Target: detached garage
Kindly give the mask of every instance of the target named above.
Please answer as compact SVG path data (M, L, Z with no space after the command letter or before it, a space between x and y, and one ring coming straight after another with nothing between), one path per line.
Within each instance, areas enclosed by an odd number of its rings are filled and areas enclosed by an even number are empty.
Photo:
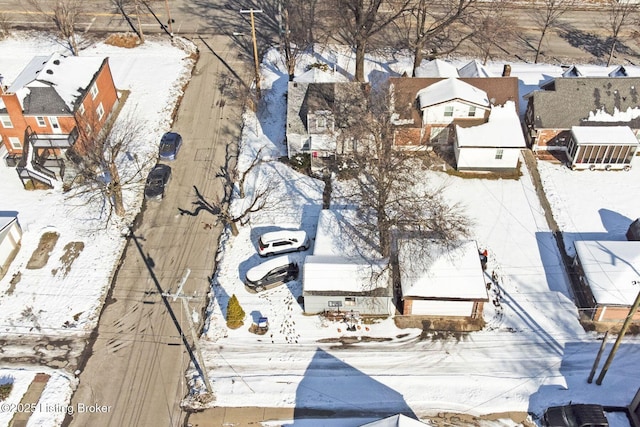
M638 149L638 139L628 126L573 126L571 130L571 134L567 149L567 153L572 169L602 169L606 170L617 169L629 170L631 163Z
M356 258L331 255L310 255L305 258L303 269L303 282L304 312L311 314L321 313L325 311L353 311L363 315L391 315L395 313L395 308L393 304L393 293L386 262L370 262L362 258Z
M18 222L17 213L0 212L0 278L4 277L10 264L19 250L22 234L22 230Z
M591 293L591 299L587 303L592 309L590 318L595 321L619 321L625 319L635 299L640 291L640 241L575 241L574 245L576 250L576 256L574 264L579 275L582 286ZM640 310L633 315L633 320L640 320Z
M425 316L467 318L474 319L482 317L483 307L488 298L484 274L476 241L460 241L447 246L437 240L426 241L407 238L398 241L398 259L404 315L421 315Z

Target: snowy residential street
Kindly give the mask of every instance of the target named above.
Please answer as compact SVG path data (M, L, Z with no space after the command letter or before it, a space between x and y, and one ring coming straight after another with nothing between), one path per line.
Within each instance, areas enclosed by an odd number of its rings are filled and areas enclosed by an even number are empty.
M303 313L301 278L256 294L243 285L247 271L264 260L257 255L258 236L282 228L303 228L313 240L310 251L290 254L300 264L313 250L326 182L297 172L279 158L286 157L285 134L287 75L280 53L271 50L262 62L263 98L256 113L246 109L237 165L240 172L247 170L257 152L264 160L246 174L244 198L236 191L230 212L241 213L264 185L272 185L266 207L239 223L237 236L227 227L220 241L203 331L198 344L215 399L202 405L192 394L183 398L183 408L228 407L294 408L294 418L260 423L264 425L352 427L398 412L424 419L446 412L474 415L500 414L497 421L480 426L518 426L506 413L531 413L529 423L536 423L546 407L573 402L626 406L640 387L640 337L627 334L601 386L586 383L604 334L583 329L558 247L548 224L529 170L522 160L518 179L489 179L460 177L435 167L425 171L423 181L414 185L442 188L445 200L461 204L472 225L470 238L489 254L485 273L489 299L484 305L484 329L472 333L399 328L392 318L361 323L351 332L345 323ZM18 405L38 371L52 375L39 402L66 408L78 383L74 365L89 333L95 326L125 244L124 230L142 207L142 182L125 192L129 216L106 227L99 206L72 203L60 189L25 192L14 170L3 165L0 170L0 211L17 211L24 234L21 249L0 284L0 325L3 340L1 352L8 365L0 371L0 384L14 383L12 394L3 403ZM562 233L569 255L575 255L574 240L624 240L627 227L640 213L640 162L636 156L630 171L573 171L558 162L538 161L538 172L553 215ZM172 127L172 112L195 65L188 49L152 39L132 51L100 43L87 47L83 54L109 56L117 89L131 91L123 111L136 111L145 121L148 137L137 148L143 158L154 158L160 136ZM34 55L53 53L59 46L26 36L0 41L0 72L10 82ZM353 77L354 63L351 49L333 46L301 58L296 75L303 75L312 63L332 63L334 71L318 73L326 81L344 81ZM512 76L518 77L521 97L564 70L556 65L512 64ZM369 80L379 82L411 69L411 57L368 57L365 66ZM59 240L43 269L25 268L43 233L59 232ZM27 426L54 426L62 424L65 412L38 410L31 416ZM242 327L232 330L226 325L227 304L234 294L246 315ZM342 206L349 185L332 176L330 209ZM70 267L62 261L64 245L84 241L84 249ZM192 366L183 380L193 392L204 392L202 380ZM336 414L337 421L304 420L295 411ZM42 345L29 354L35 338L69 340L59 347ZM162 268L165 260L156 265L174 286L184 273ZM270 326L264 336L253 333L249 328L265 316ZM16 411L0 412L0 426L9 424ZM176 336L164 336L154 344L180 345ZM611 427L630 427L623 418L611 417ZM504 63L490 63L487 67L499 75ZM154 399L167 390L149 390L149 401ZM202 280L212 270L199 266ZM605 356L614 344L610 334ZM176 221L184 219L172 208ZM123 158L124 168L134 167ZM455 60L456 67L469 61Z

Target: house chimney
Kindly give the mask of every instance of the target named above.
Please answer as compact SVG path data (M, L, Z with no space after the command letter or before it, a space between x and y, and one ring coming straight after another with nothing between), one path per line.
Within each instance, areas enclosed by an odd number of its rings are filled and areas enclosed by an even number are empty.
M505 64L503 68L502 78L503 77L509 77L511 73L511 67L509 64Z

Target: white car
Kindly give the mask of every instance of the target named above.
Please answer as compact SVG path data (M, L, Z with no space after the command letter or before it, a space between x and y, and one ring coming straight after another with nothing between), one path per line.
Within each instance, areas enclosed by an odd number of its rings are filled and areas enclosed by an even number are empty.
M258 240L258 252L260 256L267 256L289 252L309 250L310 244L310 240L305 231L301 230L279 230L281 231L269 232L262 235Z

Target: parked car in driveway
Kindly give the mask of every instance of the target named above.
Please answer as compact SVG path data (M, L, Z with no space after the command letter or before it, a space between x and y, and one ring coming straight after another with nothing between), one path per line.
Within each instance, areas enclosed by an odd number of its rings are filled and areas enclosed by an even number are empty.
M543 425L549 427L608 427L609 425L603 406L595 404L569 404L569 405L549 407L545 412L543 418Z
M284 255L266 261L248 270L246 274L245 284L251 291L260 292L278 286L290 281L298 279L299 269L297 262L288 255Z
M182 139L181 135L175 132L166 132L162 137L160 142L159 151L159 156L161 160L175 160L182 144Z
M166 186L170 179L171 175L171 169L168 165L158 164L152 169L147 178L145 188L145 198L150 199L161 200L164 196Z
M310 246L310 240L305 231L301 230L282 230L278 231L265 233L258 238L258 252L260 256L268 256L290 252L307 250Z

